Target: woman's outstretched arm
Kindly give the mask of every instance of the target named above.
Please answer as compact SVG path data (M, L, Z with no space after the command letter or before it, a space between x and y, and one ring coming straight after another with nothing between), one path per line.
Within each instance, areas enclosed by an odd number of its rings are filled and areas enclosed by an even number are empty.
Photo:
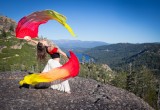
M67 58L68 58L67 54L61 50L59 49L58 48L58 52Z
M38 44L38 41L31 39L31 37L29 36L25 36L24 39L29 42L34 42L32 43Z

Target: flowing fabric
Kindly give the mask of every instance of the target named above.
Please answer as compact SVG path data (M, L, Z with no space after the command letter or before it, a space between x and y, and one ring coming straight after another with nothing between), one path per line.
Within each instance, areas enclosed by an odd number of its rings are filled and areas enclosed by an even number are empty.
M70 52L70 56L69 61L60 67L54 68L52 69L48 72L39 73L35 73L28 75L25 76L24 79L19 82L19 83L22 87L23 84L35 85L42 82L50 82L63 79L63 80L68 78L77 76L79 72L79 63L78 59L75 54L71 51Z
M20 39L22 39L26 36L31 36L29 37L34 38L38 37L38 31L39 25L43 24L48 22L48 20L55 20L61 24L69 31L72 36L76 36L75 35L72 29L66 22L66 17L63 15L58 13L58 12L51 10L44 10L42 11L38 11L31 14L22 18L18 23L17 27L16 28L16 37Z
M57 80L51 83L52 85L49 87L52 89L61 91L65 92L70 93L70 89L71 91L68 79L65 80ZM59 61L53 59L49 59L43 71L41 72L47 72L54 68L61 67L62 66ZM40 84L39 87L41 87Z

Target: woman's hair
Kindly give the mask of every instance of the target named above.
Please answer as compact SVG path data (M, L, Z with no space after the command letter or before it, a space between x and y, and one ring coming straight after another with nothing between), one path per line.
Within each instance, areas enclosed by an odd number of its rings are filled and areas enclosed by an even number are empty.
M40 42L38 42L37 47L37 59L41 61L46 59L46 47Z

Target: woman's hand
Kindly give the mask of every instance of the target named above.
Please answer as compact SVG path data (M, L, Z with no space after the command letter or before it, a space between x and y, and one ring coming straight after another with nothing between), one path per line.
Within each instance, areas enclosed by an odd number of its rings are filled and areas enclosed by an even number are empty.
M23 38L27 41L31 41L31 37L30 36L26 36Z

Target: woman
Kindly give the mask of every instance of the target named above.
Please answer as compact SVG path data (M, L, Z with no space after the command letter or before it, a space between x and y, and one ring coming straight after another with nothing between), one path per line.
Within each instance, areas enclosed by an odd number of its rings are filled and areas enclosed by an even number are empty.
M46 53L48 53L51 57L53 59L49 59L47 63L47 64L42 72L47 72L52 69L58 67L63 66L60 63L60 54L66 57L67 58L68 58L66 54L67 53L65 53L60 49L53 45L53 43L50 43L50 42L46 40L42 40L38 42L38 41L31 39L31 37L27 36L24 39L26 40L34 43L37 44L37 56L38 60L42 60L46 58ZM70 86L68 80L66 80L58 84L51 85L51 87L49 88L55 89L61 91L68 92L66 93L71 93L70 90Z

